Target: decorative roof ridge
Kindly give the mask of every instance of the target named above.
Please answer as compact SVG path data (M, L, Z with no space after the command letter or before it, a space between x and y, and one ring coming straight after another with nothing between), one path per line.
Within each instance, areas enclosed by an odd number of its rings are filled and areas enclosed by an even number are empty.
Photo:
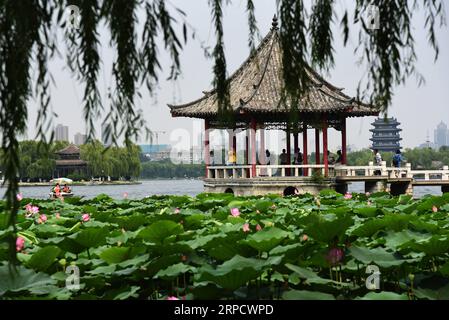
M272 28L269 33L265 36L255 50L252 51L248 57L225 81L230 82L240 74L244 69L252 60L258 56L258 54L264 47L273 37L273 35L277 35L277 28ZM177 105L167 104L169 108L173 109L186 107L197 103L209 97L216 92L215 88L208 91L203 91L203 96L195 100L188 103ZM270 50L270 56L271 52L272 46Z

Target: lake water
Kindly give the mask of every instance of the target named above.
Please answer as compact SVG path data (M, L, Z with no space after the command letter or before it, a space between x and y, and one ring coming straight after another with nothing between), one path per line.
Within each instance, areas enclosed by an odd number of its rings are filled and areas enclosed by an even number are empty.
M139 199L151 195L160 195L164 194L171 195L186 195L195 196L203 191L203 184L202 180L196 179L189 180L185 179L179 180L168 179L166 180L143 180L141 184L133 185L110 185L104 186L100 185L86 186L73 186L73 190L75 195L87 198L92 198L99 194L104 193L116 199L122 199L125 192L128 193L128 198L133 199ZM24 197L35 198L47 198L50 190L49 186L22 187L21 192ZM414 197L418 198L426 194L441 195L441 187L414 187ZM349 192L364 192L364 186L363 182L349 184ZM0 186L0 198L3 198L6 188Z

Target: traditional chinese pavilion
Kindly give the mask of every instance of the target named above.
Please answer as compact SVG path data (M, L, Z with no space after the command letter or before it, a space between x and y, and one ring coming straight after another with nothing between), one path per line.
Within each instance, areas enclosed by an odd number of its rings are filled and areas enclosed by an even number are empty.
M341 132L342 158L342 164L346 164L346 119L350 117L377 116L380 110L374 106L363 103L343 93L343 88L339 88L329 83L309 67L305 68L310 84L304 95L299 99L299 105L296 111L298 120L293 128L291 122L292 113L289 101L282 98L284 85L282 66L282 48L275 16L270 31L257 48L229 78L230 98L230 107L234 115L235 121L231 127L220 119L217 97L215 90L204 92L204 96L194 101L180 105L168 105L173 117L187 117L204 119L205 127L205 141L204 146L205 162L208 167L206 174L206 181L211 178L211 170L209 154L209 129L231 129L235 132L243 130L247 130L245 165L249 165L247 178L257 178L259 170L256 159L256 133L265 129L277 129L286 131L286 148L289 162L285 170L294 170L290 164L291 137L293 137L294 151L299 145L298 134L302 133L303 140L302 151L304 155L308 155L307 144L309 128L314 130L315 140L316 164L320 164L320 145L322 141L323 174L327 177L329 173L329 167L327 154L328 146L328 128L334 128ZM229 149L236 151L236 139L234 135L230 142ZM262 134L260 138L260 150L264 150L264 139ZM304 156L303 166L308 165L308 157Z
M60 158L56 162L55 177L66 177L70 174L74 173L78 173L82 174L87 172L87 162L81 159L80 158L80 148L73 144L70 145L56 152L56 155Z

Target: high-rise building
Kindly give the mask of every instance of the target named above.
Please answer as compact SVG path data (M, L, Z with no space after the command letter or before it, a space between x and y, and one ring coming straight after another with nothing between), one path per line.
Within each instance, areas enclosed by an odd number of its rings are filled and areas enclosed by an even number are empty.
M378 118L371 124L375 127L369 130L372 132L372 138L369 139L372 141L372 149L377 149L380 151L387 151L385 152L394 151L401 149L400 142L401 140L399 132L403 130L397 127L400 125L396 118Z
M78 146L82 145L83 143L84 145L87 139L87 135L83 134L82 134L78 132L74 136L74 144Z
M101 139L104 146L111 146L112 144L112 132L111 129L108 136L107 132L107 124L105 123L104 122L101 126Z
M61 124L58 124L55 129L55 133L54 140L57 141L69 141L69 127Z
M449 144L449 132L448 128L446 124L442 122L439 123L437 127L434 131L434 143L437 148L439 148L443 146L448 146Z

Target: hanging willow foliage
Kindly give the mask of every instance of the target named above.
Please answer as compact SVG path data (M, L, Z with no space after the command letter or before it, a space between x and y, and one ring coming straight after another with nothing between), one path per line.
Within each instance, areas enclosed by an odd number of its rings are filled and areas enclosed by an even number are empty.
M15 222L19 204L16 197L18 191L19 153L18 136L25 132L27 123L27 101L33 97L40 102L36 123L37 135L42 141L47 142L54 114L50 106L50 84L51 76L48 72L48 63L56 51L55 43L58 28L65 28L64 11L69 4L77 5L81 12L80 29L66 29L67 65L84 88L83 103L83 114L87 127L88 141L95 136L94 124L99 117L105 103L101 99L98 87L99 72L101 68L101 57L99 53L99 26L105 22L111 34L110 44L116 52L112 72L115 82L109 96L111 103L105 122L109 134L115 142L122 136L127 143L138 135L139 129L146 126L141 110L135 108L136 99L140 97L139 88L144 82L150 94L154 93L160 69L159 56L161 51L166 50L171 58L170 79L176 79L180 72L179 55L182 49L181 39L188 41L186 14L178 8L167 9L168 0L0 0L0 114L2 157L5 181L8 185L5 197L10 231L8 239L12 262L15 257ZM395 86L403 82L411 75L420 75L415 71L416 56L411 26L412 12L421 5L426 17L425 24L429 42L435 52L435 60L439 53L435 30L436 26L445 24L443 0L426 0L419 3L399 0L356 0L352 24L347 9L340 21L346 46L351 25L360 24L359 41L356 51L368 69L367 76L359 83L359 94L386 109L391 103ZM309 14L303 0L276 0L280 24L279 33L283 50L283 75L285 82L285 97L290 100L292 109L296 108L308 85L305 69L310 65L326 71L333 66L334 60L332 25L335 12L333 0L314 0ZM214 79L213 84L217 94L217 102L225 119L230 113L229 85L227 78L223 25L223 9L231 0L208 0L216 38L212 57L215 62L213 67ZM248 41L250 50L254 50L257 31L254 0L246 0L246 11L248 18L249 34ZM375 4L380 10L380 25L378 30L372 30L367 27L364 16L369 4ZM137 12L145 12L145 19L139 41ZM163 48L158 48L158 39L162 39ZM181 31L176 31L182 21Z

